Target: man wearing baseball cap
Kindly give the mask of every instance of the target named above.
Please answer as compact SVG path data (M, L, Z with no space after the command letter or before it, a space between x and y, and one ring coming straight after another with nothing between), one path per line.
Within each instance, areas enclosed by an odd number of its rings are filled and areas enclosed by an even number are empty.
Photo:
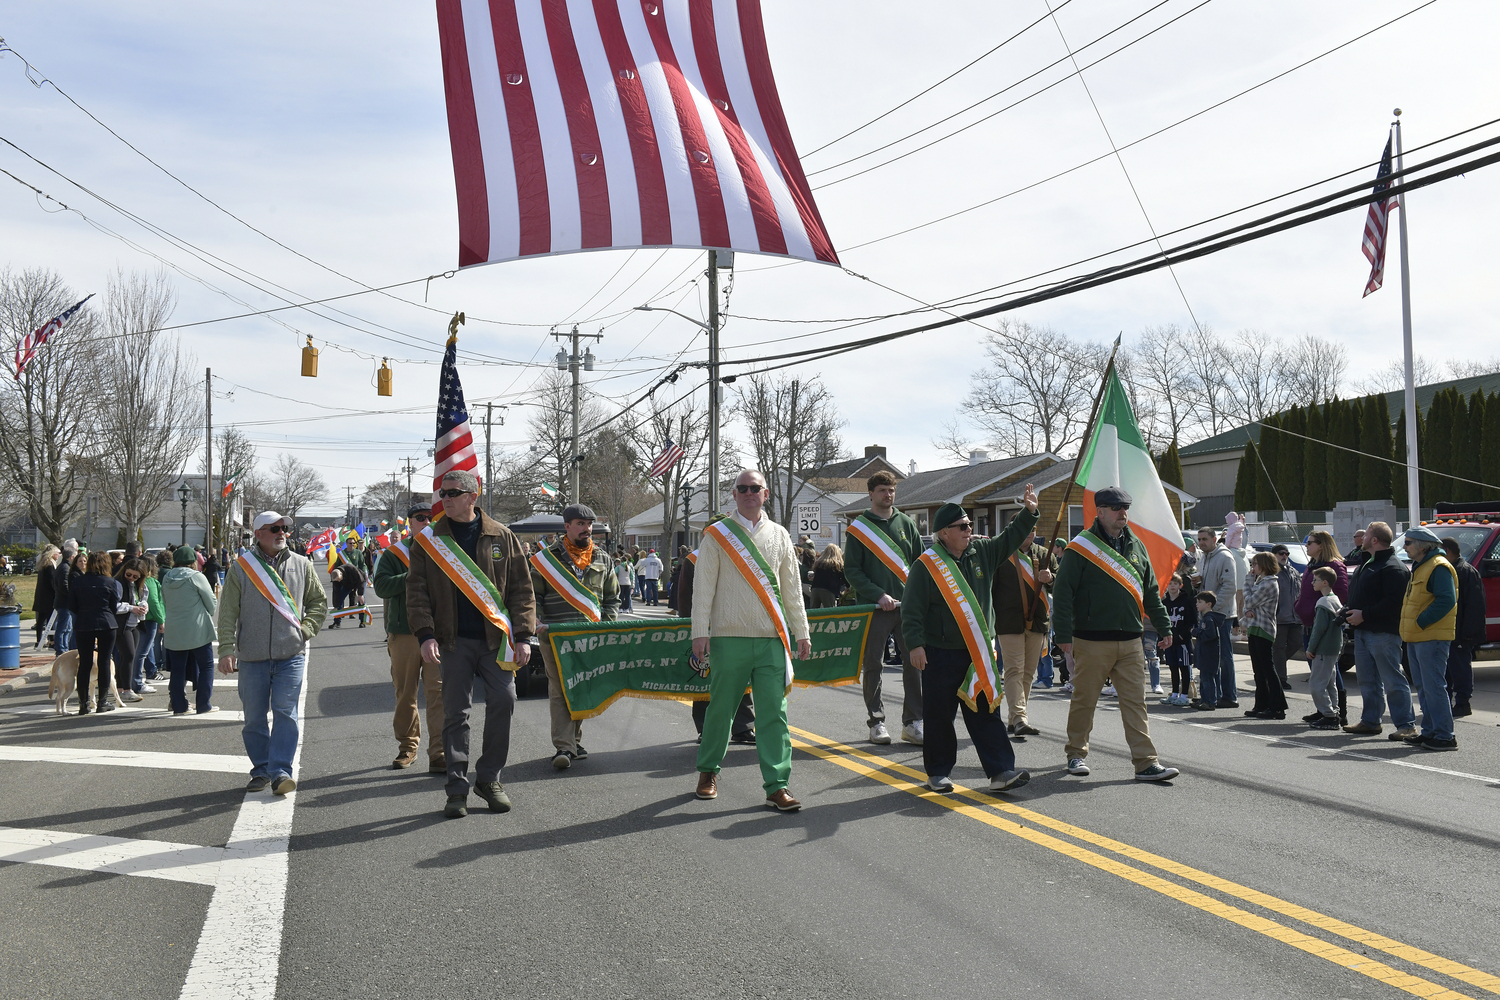
M1054 632L1059 647L1074 656L1073 689L1068 720L1067 770L1077 776L1091 773L1086 761L1097 702L1106 679L1111 679L1118 693L1119 710L1138 781L1167 781L1179 775L1178 769L1161 765L1149 734L1145 699L1146 662L1142 639L1148 623L1159 637L1157 647L1164 650L1172 644L1172 631L1146 547L1130 533L1127 514L1133 498L1122 488L1111 486L1095 492L1096 520L1071 541L1062 558L1054 591Z
M425 663L440 664L444 709L443 747L447 773L445 817L466 817L469 791L470 715L476 676L485 688L485 725L474 790L494 812L508 812L512 804L498 778L508 756L511 720L516 698L513 671L526 665L535 628L534 598L526 557L519 539L504 526L476 508L480 486L474 472L455 470L445 474L439 486L445 516L414 537L406 588L407 618Z
M253 519L254 542L229 569L219 601L217 631L220 673L239 673L239 693L244 709L243 741L252 766L248 791L259 791L270 785L274 793L283 796L297 787L291 771L299 736L298 705L304 680L306 643L319 632L327 614L327 596L308 559L288 549L291 522L276 511L264 511ZM267 713L274 715L268 728Z
M391 765L395 769L406 769L415 761L420 744L421 726L418 710L418 686L425 687L427 709L429 772L446 774L446 761L442 747L444 715L439 664L423 661L416 637L411 633L406 608L406 585L410 561L411 536L426 528L431 518L430 505L417 504L410 507L407 514L409 529L407 537L396 541L383 552L377 563L373 579L376 595L386 601L384 620L396 702L393 727L399 750Z
M581 742L582 721L572 719L564 695L560 672L546 634L550 625L581 620L616 620L620 604L619 587L610 556L605 549L592 543L592 526L596 518L591 508L582 504L572 504L563 511L564 532L555 542L530 557L532 585L536 603L540 649L548 684L551 737L555 750L552 762L556 770L568 769L573 761L586 759L588 755Z

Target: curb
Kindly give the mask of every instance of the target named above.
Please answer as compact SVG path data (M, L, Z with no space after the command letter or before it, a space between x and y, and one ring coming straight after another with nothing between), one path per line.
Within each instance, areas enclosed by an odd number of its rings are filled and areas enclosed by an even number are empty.
M0 683L0 695L8 694L25 686L30 682L44 678L50 680L52 662L49 661L29 668L19 675L10 678Z

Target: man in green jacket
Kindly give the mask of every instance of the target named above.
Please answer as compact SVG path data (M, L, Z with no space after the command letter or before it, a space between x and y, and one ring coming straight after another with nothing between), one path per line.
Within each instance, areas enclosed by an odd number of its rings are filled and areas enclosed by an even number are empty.
M863 653L862 674L870 742L887 745L893 741L886 727L882 695L882 677L887 639L894 634L903 667L902 741L917 745L923 744L922 675L911 663L901 625L901 598L908 573L922 552L921 535L915 520L895 508L896 477L883 469L867 479L870 507L856 518L844 538L844 575L855 592L857 603L876 605ZM893 562L902 568L899 574Z
M958 751L953 719L961 706L965 724L994 792L1018 787L1029 781L1029 772L1015 769L1015 756L1003 722L995 715L1000 703L1000 684L994 668L991 604L992 581L1004 562L1030 538L1038 518L1036 490L1028 482L1023 495L1025 507L996 538L972 540L972 520L962 507L951 503L941 506L932 520L938 541L913 564L902 598L902 628L913 667L923 672L923 716L928 726L922 750L929 788L943 793L952 789L951 772ZM960 622L955 607L965 614Z
M1027 711L1029 694L1045 644L1049 627L1051 592L1058 563L1043 538L1035 536L1011 555L994 578L993 591L995 627L1004 674L1004 693L1008 708L1008 732L1021 739L1040 733L1030 724Z
M409 534L386 549L377 562L373 580L376 594L386 602L384 621L396 702L393 725L399 751L392 763L393 769L406 769L415 761L420 744L421 726L418 708L418 685L425 688L427 709L429 773L446 773L446 762L441 743L444 718L440 665L422 660L419 644L409 626L406 609L406 584L409 568L411 536L422 531L430 523L430 506L414 505L408 510Z
M1098 515L1091 528L1080 532L1063 555L1055 587L1054 632L1057 645L1074 659L1066 751L1069 773L1081 776L1091 773L1086 760L1098 697L1107 678L1113 680L1137 781L1167 781L1179 775L1177 768L1161 766L1149 733L1145 700L1146 664L1142 638L1146 617L1159 637L1158 648L1165 649L1172 644L1172 631L1145 546L1128 531L1128 511L1133 499L1120 487L1105 487L1094 495Z

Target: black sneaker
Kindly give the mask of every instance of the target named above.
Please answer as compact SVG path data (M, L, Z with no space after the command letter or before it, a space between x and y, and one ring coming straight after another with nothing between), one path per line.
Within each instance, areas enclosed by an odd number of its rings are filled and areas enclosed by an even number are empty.
M106 699L97 706L96 713L100 713L111 712L115 710L117 706L113 703Z
M1239 704L1238 701L1230 701L1221 699L1215 703L1215 708L1238 708Z
M551 761L553 768L560 770L564 770L570 768L575 755L565 750L557 750Z
M1333 731L1341 728L1337 718L1328 716L1322 716L1321 712L1314 720L1309 723L1309 728L1315 730L1324 730Z
M1464 702L1454 706L1452 714L1456 718L1467 717L1472 715L1472 709L1469 702Z
M1135 773L1135 780L1155 782L1169 781L1177 777L1180 773L1178 769L1161 765L1157 763Z
M1315 710L1314 712L1302 717L1302 721L1306 723L1311 724L1325 717L1321 712Z
M246 787L246 792L259 792L264 790L269 787L271 780L269 776L256 776L251 778Z
M1456 751L1458 747L1456 739L1439 739L1435 737L1430 737L1420 742L1420 746L1425 749L1433 751Z
M581 743L575 745L574 759L579 760L583 760L587 759L589 755L588 752Z
M497 782L478 782L474 787L474 792L488 803L492 812L503 813L510 811L512 804L501 783Z
M467 816L467 796L459 795L449 795L447 799L444 811L445 818L461 818Z
M732 734L731 739L731 743L746 745L756 745L756 733L752 730L747 730L739 733Z

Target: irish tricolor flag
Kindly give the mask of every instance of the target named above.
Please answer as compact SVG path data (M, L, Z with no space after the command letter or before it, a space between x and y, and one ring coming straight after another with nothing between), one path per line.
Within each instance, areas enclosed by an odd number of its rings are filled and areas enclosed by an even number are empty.
M1122 487L1133 499L1129 519L1130 530L1148 549L1153 570L1162 594L1184 551L1181 533L1147 446L1140 432L1123 385L1112 367L1095 428L1079 468L1076 483L1084 489L1083 511L1085 524L1092 524L1096 515L1095 492L1110 486Z

